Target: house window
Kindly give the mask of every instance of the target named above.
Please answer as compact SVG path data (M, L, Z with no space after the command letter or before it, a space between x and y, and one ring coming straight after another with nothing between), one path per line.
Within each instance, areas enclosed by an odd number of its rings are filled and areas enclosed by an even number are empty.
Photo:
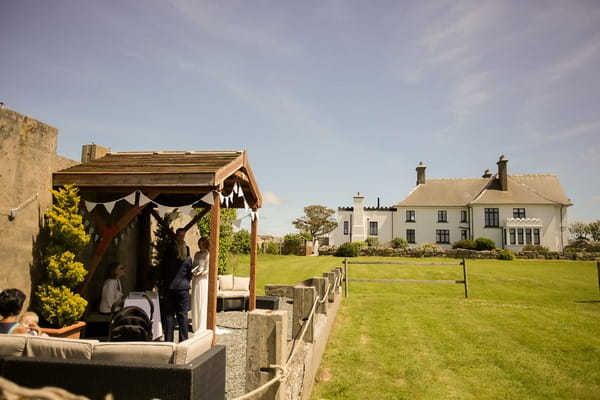
M349 221L344 221L343 224L343 233L344 235L348 235L349 233Z
M447 211L445 210L438 210L438 221L436 222L447 222Z
M465 210L461 210L460 214L461 218L461 221L459 222L468 222L467 217L467 211Z
M378 235L378 222L376 221L372 221L370 222L369 223L369 235L376 236Z
M525 208L513 208L513 218L526 218Z
M468 238L468 234L467 230L463 229L462 231L461 229L461 240L466 240Z
M406 232L406 239L408 243L416 243L415 236L415 230L413 229L407 229Z
M534 228L533 231L533 238L535 246L540 244L540 229L536 228Z
M523 230L522 228L518 228L517 230L517 234L518 244L522 245L524 242Z
M532 242L532 229L530 228L525 228L525 243L527 244L531 244Z
M485 227L498 227L499 225L499 209L497 208L485 208L484 212L485 222Z
M450 243L449 232L449 230L439 229L440 230L436 230L436 243Z
M415 211L413 210L407 210L406 213L406 222L414 222L416 221L415 216Z
M511 245L515 245L516 243L516 229L514 228L510 228L509 231L509 241Z

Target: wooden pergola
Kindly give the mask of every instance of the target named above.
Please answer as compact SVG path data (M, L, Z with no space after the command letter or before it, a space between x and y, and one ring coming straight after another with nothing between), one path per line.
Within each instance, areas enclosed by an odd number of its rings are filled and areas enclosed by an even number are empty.
M114 152L97 159L53 173L53 187L71 184L78 186L82 198L90 201L105 202L136 193L136 201L115 220L95 208L90 214L100 238L95 245L92 257L87 266L89 273L80 291L84 291L111 242L133 219L142 213L154 216L165 228L169 227L154 209L143 211L155 203L175 207L192 204L202 210L183 228L188 230L206 213L211 212L208 305L207 328L216 330L217 289L221 196L230 194L237 186L243 190L243 196L233 196L227 206L231 208L250 208L255 214L261 206L262 198L249 164L246 151L167 151L161 152ZM250 294L249 305L250 311L256 307L256 262L258 218L251 218ZM141 198L149 202L142 203Z

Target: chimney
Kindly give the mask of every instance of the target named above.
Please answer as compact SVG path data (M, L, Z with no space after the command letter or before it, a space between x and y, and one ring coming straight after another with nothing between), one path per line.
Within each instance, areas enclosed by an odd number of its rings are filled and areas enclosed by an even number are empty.
M379 210L380 206L380 199L378 196L377 201L377 207Z
M81 162L84 163L100 158L107 154L111 150L93 143L91 144L87 144L82 146Z
M426 167L421 161L417 167L416 166L417 176L417 180L416 184L418 185L421 184L425 184L426 180L425 172L426 168Z
M490 171L488 170L490 169L487 169L484 171L484 175L483 173L482 178L490 178L492 175Z
M497 177L499 181L500 185L502 191L507 191L508 189L507 165L508 160L504 159L504 155L501 155L499 161L497 162L498 168L498 175Z

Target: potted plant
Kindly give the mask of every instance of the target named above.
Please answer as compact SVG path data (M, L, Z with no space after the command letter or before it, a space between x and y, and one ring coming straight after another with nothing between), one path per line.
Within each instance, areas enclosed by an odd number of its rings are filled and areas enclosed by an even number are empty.
M42 328L42 330L52 336L71 337L79 337L79 333L86 324L80 320L84 312L88 302L73 291L85 278L87 271L82 263L76 260L76 257L91 238L85 231L82 217L79 213L79 199L78 188L73 185L67 185L57 190L51 190L54 197L53 206L45 214L46 226L49 232L49 243L45 250L44 264L45 270L45 276L35 293L37 301L37 310L41 318L52 328Z

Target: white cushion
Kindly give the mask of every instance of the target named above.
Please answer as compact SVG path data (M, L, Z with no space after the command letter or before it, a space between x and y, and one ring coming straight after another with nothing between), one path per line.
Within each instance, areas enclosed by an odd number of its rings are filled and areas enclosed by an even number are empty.
M97 343L94 347L92 360L116 361L132 363L155 364L169 364L173 362L173 357L176 346L176 344L169 342L147 342L134 341L130 342L105 342Z
M210 349L212 346L213 330L204 330L202 331L196 332L186 340L177 344L175 355L174 363L179 365L188 363Z
M217 297L224 298L231 298L248 297L249 295L249 291L245 290L241 291L221 291L217 292Z
M248 277L239 277L235 276L233 282L233 290L236 291L248 291L249 289L250 278Z
M234 282L233 275L220 275L218 276L219 286L219 290L225 291L229 290L233 290Z
M62 359L91 359L94 345L99 342L96 340L88 340L72 339L48 337L29 337L27 340L25 355L29 357L36 357Z
M13 356L19 356L23 355L27 341L28 335L12 334L0 334L0 357Z

